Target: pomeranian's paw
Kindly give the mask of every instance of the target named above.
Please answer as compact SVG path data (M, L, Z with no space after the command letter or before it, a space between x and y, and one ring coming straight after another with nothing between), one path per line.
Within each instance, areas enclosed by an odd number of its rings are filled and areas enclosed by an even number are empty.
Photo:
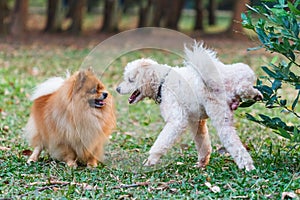
M98 166L97 161L98 160L91 160L93 161L88 161L87 163L87 167L90 168L94 168Z
M31 164L32 162L36 162L37 160L37 158L29 157L28 161L27 159L27 164Z
M199 168L204 168L208 165L210 158L210 153L209 155L201 159L197 162Z
M77 165L76 160L68 160L66 163L68 167L77 168Z
M35 147L31 155L30 156L27 161L27 164L29 164L33 162L36 162L37 161L42 150L42 147L38 146L36 147Z

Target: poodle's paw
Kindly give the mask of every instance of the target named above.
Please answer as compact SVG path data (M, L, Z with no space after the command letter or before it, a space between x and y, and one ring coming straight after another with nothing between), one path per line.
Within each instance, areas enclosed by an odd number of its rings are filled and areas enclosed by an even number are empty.
M239 169L245 169L247 171L255 170L255 167L253 163L252 158L251 160L245 161L241 163L238 164Z
M144 166L151 166L156 165L159 161L159 157L149 156L148 159L147 159L143 162Z
M255 167L252 163L250 164L245 165L245 169L246 171L250 171L255 170Z

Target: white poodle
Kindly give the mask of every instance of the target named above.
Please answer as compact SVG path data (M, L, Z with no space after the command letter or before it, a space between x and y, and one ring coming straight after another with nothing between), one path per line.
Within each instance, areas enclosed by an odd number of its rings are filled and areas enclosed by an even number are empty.
M255 169L252 158L244 147L239 138L234 127L233 112L238 107L240 99L248 99L261 100L262 96L260 92L252 87L255 80L255 75L248 65L241 63L226 65L218 60L214 51L204 48L202 43L195 43L191 50L185 47L186 59L184 63L185 67L172 67L160 64L150 59L139 59L127 64L124 74L124 80L116 89L119 94L127 94L132 93L128 100L130 104L134 104L147 97L152 99L159 104L162 116L165 120L166 124L154 144L151 148L149 156L144 165L153 165L157 163L162 155L169 149L188 126L190 126L198 152L199 167L205 167L209 161L211 150L211 145L206 122L207 118L211 118L212 123L217 131L221 141L240 169L244 168L247 170Z

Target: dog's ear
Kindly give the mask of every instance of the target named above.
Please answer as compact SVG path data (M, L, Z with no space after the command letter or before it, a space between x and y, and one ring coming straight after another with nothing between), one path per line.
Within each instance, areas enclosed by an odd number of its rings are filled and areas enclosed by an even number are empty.
M154 72L153 68L146 66L147 67L143 68L143 74L141 80L139 82L143 87L142 91L145 96L151 97L155 95L155 89L159 83L157 75Z
M76 92L78 92L83 86L86 80L87 76L86 71L79 71L75 79L75 85L74 83L73 93Z
M86 72L93 73L94 73L94 71L91 65L86 71Z

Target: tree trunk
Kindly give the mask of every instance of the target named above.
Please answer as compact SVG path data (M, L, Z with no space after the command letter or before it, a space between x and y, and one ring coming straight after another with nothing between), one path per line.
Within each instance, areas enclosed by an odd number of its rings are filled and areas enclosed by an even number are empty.
M82 28L83 17L85 12L86 0L70 0L70 5L69 3L70 8L69 15L72 21L72 22L69 28L68 29L69 32L73 34L78 34L81 32Z
M167 9L166 22L166 27L172 29L177 30L178 28L178 24L181 14L182 8L183 10L184 0L169 0L169 2L168 2L171 7L170 9Z
M0 34L7 34L8 29L6 19L8 17L9 13L8 5L7 4L7 0L0 0Z
M26 29L26 25L28 12L28 6L29 0L16 0L15 2L14 9L12 15L12 19L10 29L11 34L15 36L21 36L25 33Z
M47 21L45 29L45 32L57 32L61 31L62 26L62 22L64 15L63 4L62 0L48 0L47 17Z
M152 26L153 24L153 20L154 12L153 14L154 8L153 10L154 5L153 4L153 0L148 0L144 1L140 1L139 10L139 16L138 27L143 27Z
M216 15L215 13L217 8L217 4L216 0L209 0L208 9L208 24L211 25L215 25L216 23Z
M154 6L154 12L152 24L154 27L158 27L165 26L166 22L164 23L162 22L163 20L166 16L166 9L164 8L168 8L168 0L153 0Z
M201 0L195 0L196 16L194 28L194 30L200 30L200 31L204 30L203 21L203 1Z
M103 24L101 30L101 31L106 32L114 32L118 31L118 21L119 15L118 4L118 0L105 0L104 11L104 15Z
M247 9L246 4L250 4L250 0L235 0L234 2L233 15L232 19L231 24L227 31L228 35L232 37L240 37L244 35L240 34L243 32L243 28L241 22L241 13L246 11Z

